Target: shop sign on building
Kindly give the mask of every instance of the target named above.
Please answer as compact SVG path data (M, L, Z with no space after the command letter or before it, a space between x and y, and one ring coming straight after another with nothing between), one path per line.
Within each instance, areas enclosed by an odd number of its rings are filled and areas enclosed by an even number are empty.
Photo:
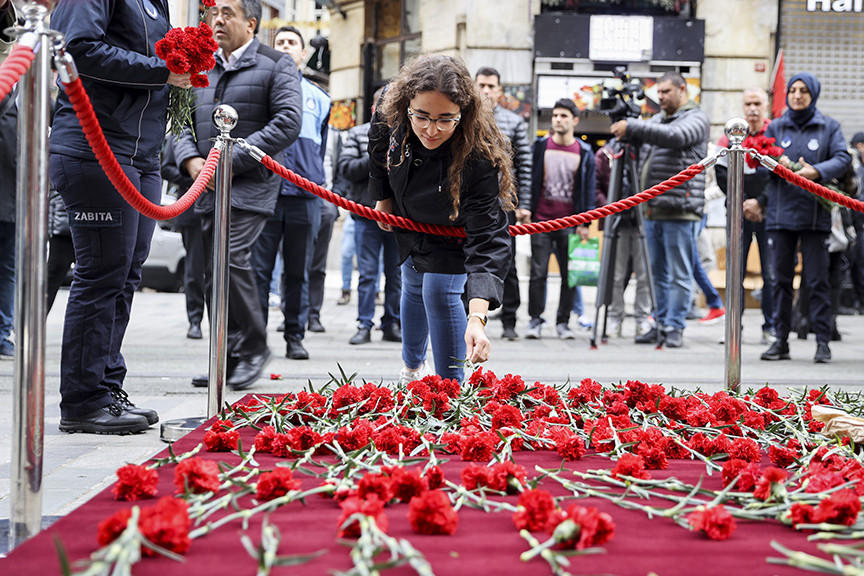
M864 0L807 0L807 12L814 12L819 11L826 12L860 12L864 11Z

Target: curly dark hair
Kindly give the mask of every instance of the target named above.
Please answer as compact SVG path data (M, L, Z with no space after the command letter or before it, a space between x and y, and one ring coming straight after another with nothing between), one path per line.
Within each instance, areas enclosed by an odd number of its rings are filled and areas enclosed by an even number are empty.
M509 140L502 135L497 126L491 106L485 103L477 89L466 66L460 58L443 55L421 55L405 64L397 76L389 85L378 108L378 116L394 131L401 126L410 124L407 112L411 100L419 93L437 91L445 95L460 108L461 118L449 142L453 159L448 171L449 191L452 202L451 221L458 218L463 171L471 157L488 159L499 172L500 198L504 210L513 210L515 205L515 193L512 176L512 160ZM401 146L403 153L410 130L410 125Z

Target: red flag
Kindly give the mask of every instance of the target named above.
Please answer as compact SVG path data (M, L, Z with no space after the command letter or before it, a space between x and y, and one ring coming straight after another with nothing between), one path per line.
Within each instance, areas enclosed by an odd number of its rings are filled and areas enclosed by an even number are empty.
M772 106L771 104L772 118L777 118L782 115L786 107L786 87L785 70L783 50L781 48L778 53L772 73L771 86Z

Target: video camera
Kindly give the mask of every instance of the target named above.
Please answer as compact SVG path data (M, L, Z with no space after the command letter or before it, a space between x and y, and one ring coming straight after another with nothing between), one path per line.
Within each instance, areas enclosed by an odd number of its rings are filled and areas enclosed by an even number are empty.
M645 94L638 80L632 79L623 66L615 67L614 76L620 80L622 84L621 88L612 88L604 87L604 96L600 102L600 111L608 116L612 123L628 118L639 118L641 114L641 106L634 101L644 99Z

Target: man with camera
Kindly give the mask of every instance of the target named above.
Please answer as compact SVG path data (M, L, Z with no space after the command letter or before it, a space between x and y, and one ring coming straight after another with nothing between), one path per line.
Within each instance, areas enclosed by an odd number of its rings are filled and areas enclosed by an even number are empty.
M702 173L692 179L647 202L645 206L645 229L657 303L654 328L635 339L637 343L665 342L669 347L677 348L683 346L683 333L690 304L693 279L693 265L692 256L698 223L703 216L705 177ZM644 190L677 174L706 155L710 123L707 114L689 98L686 81L680 74L671 72L663 75L656 83L657 97L662 112L647 120L625 119L613 123L610 130L616 138L640 142L639 189Z

